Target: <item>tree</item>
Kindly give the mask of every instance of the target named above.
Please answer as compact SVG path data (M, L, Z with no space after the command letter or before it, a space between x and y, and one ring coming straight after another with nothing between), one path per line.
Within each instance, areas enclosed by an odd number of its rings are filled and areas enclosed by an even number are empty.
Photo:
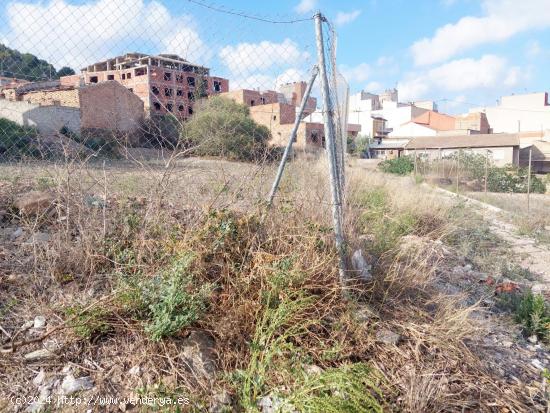
M262 125L257 124L249 115L249 111L247 107L222 97L215 96L199 101L195 106L195 112L191 119L183 125L181 136L183 145L197 155L202 156L219 156L234 160L258 160L266 156L268 152L268 142L271 137L269 129Z
M63 66L57 73L57 77L75 75L75 71L71 68L67 66Z

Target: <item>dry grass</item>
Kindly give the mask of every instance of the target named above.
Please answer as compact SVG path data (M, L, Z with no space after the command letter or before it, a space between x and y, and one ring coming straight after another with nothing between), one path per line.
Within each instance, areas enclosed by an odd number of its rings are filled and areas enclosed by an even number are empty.
M7 351L0 354L0 379L3 395L33 393L30 384L39 367L58 373L67 363L95 378L95 394L120 396L140 393L190 396L195 411L206 410L211 394L224 387L231 393L237 410L255 411L258 397L273 393L295 400L295 404L322 403L336 409L339 393L326 390L330 400L308 387L308 366L317 365L336 381L348 377L352 387L340 387L345 397L356 397L361 387L371 403L390 411L493 411L504 407L524 412L532 407L521 386L503 383L489 374L467 344L481 333L471 314L477 308L464 306L462 299L443 295L433 284L444 259L438 242L454 225L448 218L455 205L442 203L434 194L423 193L408 179L389 179L356 167L350 168L346 230L350 237L350 248L362 247L373 257L375 280L370 284L350 283L344 295L337 283L336 257L330 232L330 207L324 161L290 164L275 205L261 223L262 204L274 172L274 165L247 165L214 160L186 159L162 165L155 163L126 164L3 166L2 203L10 208L14 195L37 187L56 193L56 210L38 219L12 219L27 232L39 230L53 234L48 244L26 247L5 243L10 262L0 290L0 325L13 336L2 344ZM152 340L144 327L151 315L136 306L122 280L134 285L156 278L180 254L193 254L190 270L198 285L213 284L207 307L190 325L159 341ZM192 331L205 331L215 340L217 375L209 379L189 369L182 355L182 344ZM30 342L24 332L15 337L23 322L45 314L51 334L44 338L60 345L55 358L41 364L25 363L21 355L39 346L42 341ZM364 192L381 187L382 199L379 210L364 202ZM383 328L400 334L398 345L382 343L375 336ZM367 382L358 381L350 365L373 373ZM133 366L140 365L143 375L131 378L126 372ZM90 334L85 337L77 335L83 325ZM66 308L77 308L70 317Z

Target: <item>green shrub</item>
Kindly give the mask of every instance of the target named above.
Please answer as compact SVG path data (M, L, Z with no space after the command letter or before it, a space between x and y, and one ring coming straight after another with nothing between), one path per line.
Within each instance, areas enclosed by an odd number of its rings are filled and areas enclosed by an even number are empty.
M309 375L291 391L290 396L285 399L284 405L288 406L289 410L294 409L301 412L324 412L328 413L351 412L382 412L383 409L379 401L383 396L377 385L377 381L372 369L364 363L356 363L354 364L347 364L334 368L330 368L318 374Z
M414 169L414 161L411 157L407 156L402 156L402 157L386 160L380 163L379 167L383 172L395 174L400 175L407 175L411 173Z
M16 158L16 159L24 157L39 157L40 153L35 143L35 140L38 135L38 131L34 128L31 127L21 126L16 123L4 118L0 118L0 158Z
M184 254L174 260L172 264L165 270L153 277L148 278L137 276L129 278L124 281L126 285L119 297L123 307L145 322L145 331L154 342L175 334L185 327L197 321L207 308L213 288L212 283L201 284L190 268L194 258L192 254Z
M255 122L249 115L249 111L247 107L225 98L216 96L200 101L195 107L195 113L189 121L182 126L181 138L185 147L189 149L193 154L200 156L218 156L233 160L252 161L262 159L269 153L268 142L271 136L268 128Z
M534 295L530 290L522 296L515 311L515 318L517 322L521 324L527 336L536 335L540 340L547 341L550 337L550 310L543 296L539 294Z
M93 307L85 310L81 305L67 307L65 310L65 316L72 320L67 323L73 330L76 335L84 339L88 339L108 333L112 328L109 322L109 319L112 314L109 310L103 307Z

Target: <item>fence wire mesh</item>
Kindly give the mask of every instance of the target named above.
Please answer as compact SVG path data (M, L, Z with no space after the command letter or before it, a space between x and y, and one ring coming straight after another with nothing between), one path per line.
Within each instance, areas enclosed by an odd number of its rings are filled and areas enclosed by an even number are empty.
M0 161L118 158L141 153L137 149L156 149L186 151L190 154L215 154L223 150L228 157L255 156L267 146L281 146L288 136L311 69L317 61L313 17L271 16L244 13L225 7L199 1L187 1L167 4L143 1L103 1L74 4L62 1L30 3L16 1L5 5L0 16L0 40ZM253 138L246 155L238 154L219 142L217 131L243 138L247 135L234 124L233 119L206 119L199 112L231 110L210 98L221 95L247 107L253 121L262 127L245 131ZM344 84L336 69L335 30L325 24L332 101L336 102L338 119L334 121L342 138L345 134L345 95L339 94L338 87ZM307 107L306 115L316 112L300 130L295 147L305 149L324 146L322 111L316 111L319 103L312 97ZM319 97L317 84L313 95Z
M0 62L0 175L7 181L23 180L27 188L48 188L64 182L80 180L77 192L90 199L102 198L106 204L110 189L139 196L170 185L177 185L170 199L189 204L207 192L220 200L230 184L248 187L233 191L224 201L250 206L267 195L278 159L296 123L298 127L292 154L314 159L325 158L325 118L327 114L336 134L338 166L343 177L344 156L347 134L347 110L348 88L345 80L337 71L337 35L333 26L323 17L324 49L328 79L328 107L323 107L319 77L315 82L301 119L297 115L312 70L318 63L314 16L261 15L201 1L170 2L101 0L96 2L9 2L0 11ZM236 173L236 167L204 159L214 157L224 160L249 162L255 168ZM316 200L328 210L333 203L325 193ZM190 168L188 160L194 160L195 166ZM175 168L178 174L167 174Z

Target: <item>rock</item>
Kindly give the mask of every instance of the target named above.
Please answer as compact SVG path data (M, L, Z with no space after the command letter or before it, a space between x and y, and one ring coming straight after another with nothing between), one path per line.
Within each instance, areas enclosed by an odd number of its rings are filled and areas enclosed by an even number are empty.
M41 369L37 376L33 379L33 383L35 386L39 386L42 385L45 379L45 373L43 369Z
M305 371L307 375L318 375L322 373L323 371L324 370L320 367L316 365L307 365L305 366L304 367L304 371Z
M25 354L24 356L25 360L29 361L33 361L45 359L53 357L55 354L49 350L44 348L45 349L41 349Z
M207 379L212 379L217 369L216 364L215 343L211 336L202 331L193 331L183 342L181 356L184 362L193 373L195 376Z
M105 206L105 202L104 202L103 198L97 197L91 195L87 195L84 200L86 206L91 207L101 208Z
M16 198L14 205L19 210L22 215L34 215L41 214L45 212L50 208L51 208L55 200L54 196L48 192L40 191L31 191Z
M259 408L262 413L274 413L282 411L283 404L283 400L273 395L269 395L261 398L258 403ZM283 411L294 411L294 409L287 409Z
M371 272L373 267L368 263L363 254L362 250L356 250L352 256L352 265L353 269L357 272L361 280L367 282L372 280L372 276Z
M51 389L48 387L42 387L39 394L38 399L33 401L27 408L26 411L30 413L37 413L45 410L42 409L48 404L48 398L50 397L51 393Z
M31 237L22 244L27 246L29 245L42 244L46 243L50 240L51 236L47 233L42 232L38 232L31 235Z
M92 379L88 376L79 378L75 378L70 372L64 379L61 385L61 390L64 395L69 395L78 391L91 390L94 386Z
M390 330L386 329L382 329L377 331L376 336L376 340L385 344L393 345L397 345L401 340L401 336L398 334Z
M0 209L0 221L3 221L6 216L7 218L7 211L3 209Z
M545 368L543 364L540 360L536 359L532 359L534 360L531 360L531 364L535 367L540 370L545 370Z
M128 374L129 374L133 376L139 376L141 373L141 369L139 365L137 365L128 370Z
M506 348L511 348L513 346L513 342L511 341L506 340L501 342L501 345Z
M34 321L30 320L26 322L21 326L22 331L23 330L27 330L33 327L34 323Z
M46 323L46 318L43 316L36 316L33 323L33 328L36 329L41 329L45 327Z
M533 344L537 344L538 340L537 336L535 335L530 335L532 336L528 337L528 341Z
M17 227L11 234L10 237L10 241L14 241L23 235L23 230L21 227Z
M225 390L220 391L222 392L215 393L212 397L210 402L210 406L208 411L211 413L222 413L231 411L232 399L230 393Z

